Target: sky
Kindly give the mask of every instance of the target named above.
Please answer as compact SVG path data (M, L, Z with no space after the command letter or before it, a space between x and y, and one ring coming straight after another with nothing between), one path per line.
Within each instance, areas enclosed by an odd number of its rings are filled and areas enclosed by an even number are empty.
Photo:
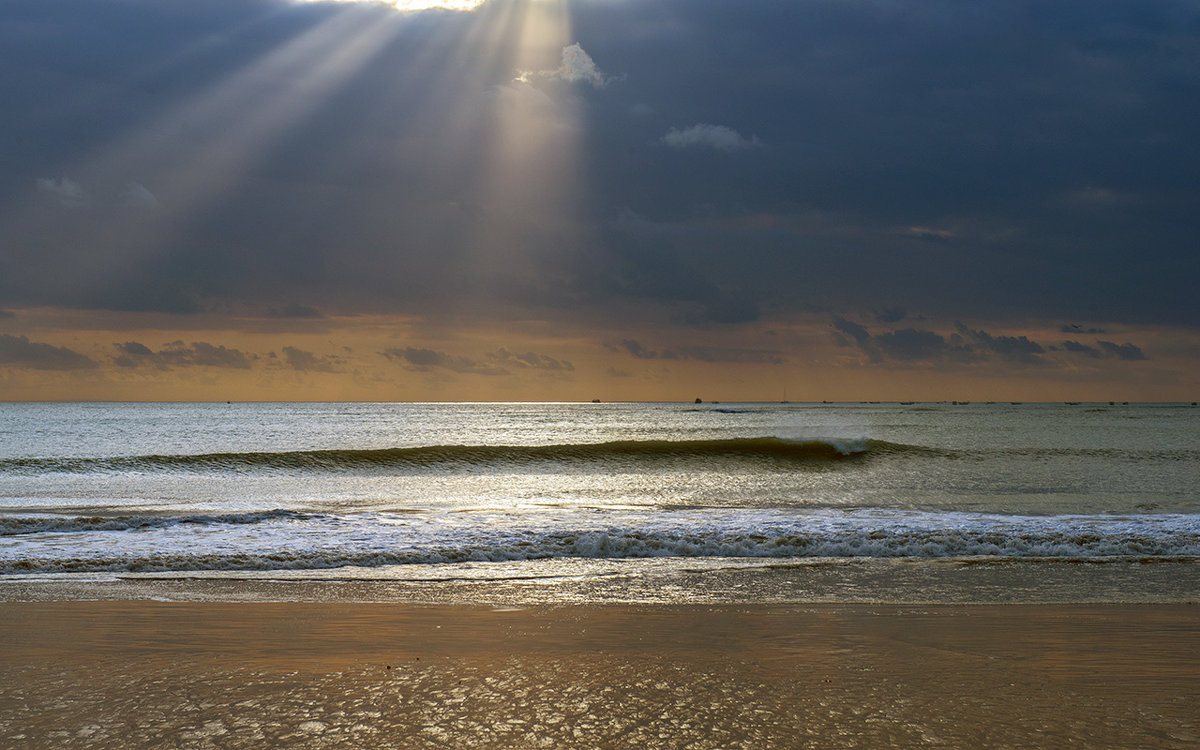
M288 0L5 0L0 14L0 400L1038 400L1197 400L1200 390L1200 6L1181 0L972 0L458 0L303 2Z

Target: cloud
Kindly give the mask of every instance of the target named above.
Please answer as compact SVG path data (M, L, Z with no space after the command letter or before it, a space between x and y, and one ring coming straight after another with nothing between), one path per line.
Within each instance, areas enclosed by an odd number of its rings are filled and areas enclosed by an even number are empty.
M458 373L491 376L506 375L510 372L503 368L479 362L467 357L459 356L424 348L407 347L403 349L396 348L384 350L383 356L404 363L411 369L422 372L437 370L447 370Z
M835 329L840 332L846 334L856 343L861 347L865 347L870 343L871 335L866 327L840 316L835 316L832 321Z
M532 78L547 78L576 83L585 83L597 88L605 88L613 79L602 72L591 57L577 42L562 48L562 62L557 69L537 71L522 71L515 80L528 83Z
M1126 361L1140 361L1148 359L1141 348L1130 342L1123 344L1100 340L1093 346L1074 340L1066 340L1055 346L1046 346L1025 336L994 335L983 330L973 329L960 322L955 323L955 332L947 336L924 329L908 328L873 334L864 326L840 316L832 318L835 341L841 346L856 346L866 354L873 363L885 360L916 362L948 361L967 364L997 359L1021 365L1046 365L1052 362L1043 356L1049 352L1062 352L1096 358L1114 358Z
M697 147L732 152L760 145L756 137L746 139L733 129L726 126L700 123L684 129L671 128L660 140L668 146L679 149Z
M291 303L279 308L272 308L268 310L267 316L277 318L318 319L325 317L320 311L312 307L295 303Z
M1097 346L1091 346L1075 340L1065 340L1057 347L1052 347L1066 352L1085 355L1092 358L1115 358L1125 361L1143 361L1148 359L1143 350L1133 343L1117 344L1113 342L1100 340L1096 342Z
M1060 327L1060 331L1064 333L1077 334L1103 334L1107 332L1103 329L1092 327L1084 327L1073 323L1071 324L1064 324Z
M877 335L872 340L875 346L887 357L902 360L930 360L942 358L951 346L944 337L931 331L912 328L906 328Z
M94 360L67 348L39 342L32 342L24 335L17 336L0 334L0 365L6 365L41 370L57 370L61 371L93 369L98 366Z
M403 362L413 370L427 371L441 369L459 373L492 376L509 375L514 370L535 370L559 375L575 371L571 362L531 351L516 353L504 347L487 354L484 361L423 348L408 347L404 349L390 349L382 353L388 358Z
M571 362L554 358L547 355L531 352L526 352L522 354L516 354L503 347L487 356L491 359L503 365L549 371L571 372L575 369Z
M121 367L131 368L143 366L151 366L163 370L179 367L209 367L233 369L250 369L252 360L258 357L220 345L213 345L206 342L194 342L188 346L181 341L172 342L156 352L139 342L132 341L114 345L120 354L114 359L114 363Z
M662 350L662 351L647 349L638 341L630 339L626 339L621 342L621 346L630 354L634 357L640 359L678 359L679 355L675 352L671 350Z
M901 233L905 236L912 238L930 242L948 242L956 238L956 233L950 230L919 226L910 226L904 228Z
M338 366L340 360L335 356L319 356L314 353L286 345L282 350L286 366L301 372L320 372L333 373L342 371Z
M66 177L57 179L49 178L41 178L37 180L37 187L39 191L47 193L56 198L61 205L73 208L81 208L90 205L91 201L90 193L84 189L82 185Z
M686 345L671 349L656 350L645 348L638 340L626 339L621 341L621 348L634 357L640 359L681 360L690 360L714 363L735 363L782 364L785 360L777 351L745 349L733 347L699 346Z
M994 353L1005 359L1026 364L1041 364L1045 361L1039 356L1046 351L1044 347L1024 336L1015 337L1003 336L993 336L981 330L973 330L960 323L956 323L956 328L959 333L976 343L980 348Z
M1133 344L1128 342L1120 345L1107 341L1098 341L1097 344L1104 352L1119 359L1127 361L1140 361L1149 359L1140 348Z
M555 71L554 76L560 79L573 82L584 82L598 88L606 86L612 80L602 73L591 57L582 48L577 42L562 49L562 62L559 68Z
M1084 354L1090 357L1099 358L1104 355L1099 349L1073 340L1067 340L1062 342L1059 346L1062 350L1072 353Z
M907 311L902 307L891 307L876 312L875 317L877 322L888 324L898 322L907 317Z
M161 204L153 193L139 183L135 182L131 182L126 184L125 188L121 191L119 198L121 205L127 207L152 209L159 208Z
M1200 326L1195 245L1196 103L1186 85L1197 69L1192 40L1200 9L1170 0L1099 4L1078 0L1015 7L1001 0L961 3L744 0L732 17L727 4L708 0L572 4L571 34L550 43L534 77L553 95L589 95L555 112L575 127L568 151L542 145L542 121L496 121L496 98L516 65L461 64L459 52L480 28L503 28L511 3L484 3L472 15L432 13L413 18L364 6L351 15L329 3L295 6L270 0L175 3L60 1L7 3L0 12L1 142L8 144L0 184L6 219L0 263L0 308L62 307L184 312L286 308L291 300L321 300L323 310L417 316L472 325L504 315L554 320L587 336L595 322L648 316L669 335L670 328L828 310L875 310L884 302L943 320L965 319L988 331L1014 320L1103 320L1106 326ZM353 59L315 78L302 75L315 61L296 50L339 27L351 38L385 37L398 43L347 48ZM624 210L664 229L659 236L612 227L605 220ZM490 61L520 60L520 34L505 34L485 51ZM149 203L146 193L162 204L155 211L63 209ZM1084 188L1079 200L1104 209L1083 211L1063 198ZM861 317L880 333L902 321ZM521 193L498 210L488 193ZM510 156L510 146L528 139L530 158ZM1083 330L1058 335L1098 347ZM299 89L271 85L280 77L305 82ZM966 338L975 352L1002 356Z
M872 334L865 326L836 315L833 319L836 342L844 346L857 346L874 362L889 360L913 362L924 361L944 361L966 363L986 361L993 357L1025 365L1038 365L1046 363L1042 356L1047 348L1025 336L996 336L982 330L973 330L961 323L955 323L955 332L947 336L933 331L911 327Z

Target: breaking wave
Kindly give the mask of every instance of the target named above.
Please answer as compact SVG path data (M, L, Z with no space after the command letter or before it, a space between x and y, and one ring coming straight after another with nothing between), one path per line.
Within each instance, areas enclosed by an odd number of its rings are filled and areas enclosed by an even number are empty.
M772 437L705 440L659 440L523 446L451 445L372 449L333 449L281 452L256 452L94 457L21 458L0 460L0 473L50 473L134 472L279 471L345 472L372 470L415 471L430 470L478 470L556 465L620 464L630 467L713 461L802 466L827 465L888 455L953 455L948 451L868 439L839 440L835 439L788 440Z
M253 524L277 520L305 520L315 517L311 514L288 510L278 509L258 512L222 514L86 516L79 517L57 516L0 516L0 537L24 534L84 532L89 531L125 531L143 529L160 529L182 525L204 526L221 524L236 525Z
M384 529L363 527L343 540L304 541L292 536L282 547L251 531L262 544L245 546L227 537L191 547L165 543L153 551L130 547L125 555L113 554L120 541L80 554L59 546L58 553L0 559L0 574L130 572L317 570L336 568L562 559L701 558L936 558L1171 559L1200 557L1200 518L1193 516L1156 516L1134 520L1102 517L1052 519L973 517L960 522L879 523L879 518L843 517L822 522L748 527L744 525L676 526L621 526L543 530L528 528L477 528L467 533L418 538Z

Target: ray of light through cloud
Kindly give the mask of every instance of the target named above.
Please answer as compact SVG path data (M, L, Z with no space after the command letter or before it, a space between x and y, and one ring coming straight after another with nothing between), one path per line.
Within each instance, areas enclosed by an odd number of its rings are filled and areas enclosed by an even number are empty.
M753 397L756 381L791 375L848 389L919 380L932 371L989 387L1010 377L1013 397L1120 381L1147 397L1181 397L1198 383L1195 230L1196 102L1182 93L1200 70L1196 10L1158 0L1133 15L1077 0L1016 10L1001 0L972 4L802 2L687 0L241 0L217 3L131 3L120 0L59 0L54 6L18 0L0 12L0 92L7 103L0 146L0 333L79 353L98 367L49 371L64 384L132 382L160 370L113 367L114 342L203 341L260 356L244 374L273 378L272 364L332 381L387 399L390 378L501 395L503 378L460 367L448 385L381 353L425 349L457 362L490 363L487 352L530 352L575 365L556 372L639 396L670 397L672 380L705 378Z
M89 185L112 183L124 184L118 196L121 205L164 209L131 219L113 214L96 218L86 240L94 251L76 260L73 268L61 278L62 285L85 295L123 274L129 268L152 260L153 254L198 219L255 168L273 144L282 139L377 55L399 31L395 24L378 22L377 14L348 7L177 106L127 132L74 168L72 178L38 179L39 191L53 193L59 201L81 206L91 203ZM18 215L11 217L12 224L44 222L44 216ZM59 245L70 246L73 240L63 237ZM153 183L153 193L144 184Z
M487 0L296 0L302 3L313 3L317 2L373 5L393 8L398 11L405 12L413 12L431 10L471 11L482 5Z

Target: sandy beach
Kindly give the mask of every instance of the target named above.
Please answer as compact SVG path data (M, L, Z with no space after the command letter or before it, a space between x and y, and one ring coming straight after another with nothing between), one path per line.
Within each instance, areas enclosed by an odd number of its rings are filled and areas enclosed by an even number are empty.
M0 746L36 748L65 747L607 748L924 747L1195 747L1200 741L1200 608L1193 605L1008 605L574 606L515 609L387 603L54 601L0 603Z

